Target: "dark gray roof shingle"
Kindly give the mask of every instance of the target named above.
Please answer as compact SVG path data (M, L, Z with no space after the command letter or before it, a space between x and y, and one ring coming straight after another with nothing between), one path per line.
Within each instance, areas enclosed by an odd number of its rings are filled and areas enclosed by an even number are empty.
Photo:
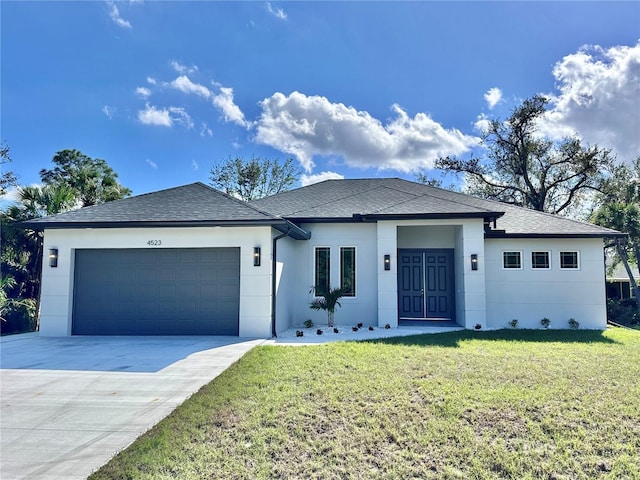
M528 236L615 236L621 233L591 224L424 185L396 178L379 179L329 180L247 203L227 195L199 182L124 199L25 222L25 226L38 229L47 228L146 226L220 225L269 224L297 238L308 238L308 234L290 223L310 221L353 221L356 215L371 219L396 218L478 217L497 221L496 232L490 235Z
M497 218L496 230L505 230L495 235L522 236L620 236L620 232L554 215L492 201L396 178L381 179L329 180L257 200L250 203L261 209L294 221L321 219L327 220L350 219L356 214L378 218L383 217L422 215L426 218L430 216L473 217Z
M283 219L262 211L257 208L198 182L187 185L136 196L33 220L27 223L37 226L41 224L50 227L75 224L164 223L230 222L283 221Z
M353 214L372 215L433 215L446 214L478 216L484 215L491 216L502 209L496 209L494 205L470 196L435 188L396 178L380 179L329 180L250 202L256 207L290 219L335 218L351 218Z

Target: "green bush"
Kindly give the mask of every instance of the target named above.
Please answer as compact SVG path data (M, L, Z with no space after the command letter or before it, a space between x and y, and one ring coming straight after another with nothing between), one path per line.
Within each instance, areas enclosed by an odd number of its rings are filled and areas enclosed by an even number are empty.
M635 299L625 299L621 300L609 299L607 302L607 320L623 325L637 328L640 327L640 315L638 311L638 305Z
M2 335L16 333L35 331L36 327L36 302L32 299L26 299L8 305L4 313L3 319L0 323L0 331Z

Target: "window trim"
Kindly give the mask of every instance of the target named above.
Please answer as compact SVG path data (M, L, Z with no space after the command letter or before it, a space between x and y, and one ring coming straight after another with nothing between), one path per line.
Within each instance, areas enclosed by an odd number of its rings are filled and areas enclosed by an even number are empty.
M534 270L551 270L552 268L552 252L549 250L532 250L530 259L531 261L531 269ZM546 253L547 255L547 260L548 266L546 267L538 267L534 266L534 254L539 254L541 253Z
M560 250L558 256L559 254L559 266L560 270L570 271L574 271L581 270L581 260L580 251L578 250ZM562 264L562 259L563 253L575 253L576 255L576 267L563 267Z
M342 259L343 249L353 249L354 268L353 277L355 287L353 293L344 295L345 298L356 298L357 296L358 287L357 272L358 268L357 253L357 247L354 245L344 245L339 247L339 278L340 288L342 288L343 276L343 263Z
M328 253L327 269L328 287L331 288L331 247L329 246L317 245L319 246L314 246L313 253L314 251L313 260L313 278L312 276L313 296L317 298L320 296L316 293L317 284L316 286L317 274L317 255L319 249L326 249Z
M503 250L502 253L502 269L511 271L516 270L523 270L523 251L521 250ZM519 253L520 265L519 267L507 267L505 263L505 254L508 253Z

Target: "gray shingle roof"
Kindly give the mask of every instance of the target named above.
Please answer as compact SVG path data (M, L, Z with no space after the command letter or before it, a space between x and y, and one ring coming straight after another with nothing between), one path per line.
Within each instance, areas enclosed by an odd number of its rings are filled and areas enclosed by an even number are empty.
M512 236L592 236L596 237L601 236L623 236L620 232L588 223L570 219L563 217L516 206L500 204L505 212L504 216L497 220L497 230L505 230L507 235Z
M492 216L503 210L483 200L458 193L435 188L396 178L379 179L329 180L251 202L254 206L286 218L295 219L345 219L350 218L355 214L374 216L379 215L451 215Z
M373 179L329 180L246 203L198 182L192 184L137 196L25 222L25 226L38 229L49 228L149 226L226 225L242 225L253 224L270 225L297 238L308 238L308 234L291 223L315 221L357 221L357 215L373 220L387 218L442 218L471 217L497 220L496 231L490 236L617 236L619 232L578 221L475 197L396 178Z
M96 227L147 226L214 225L231 225L254 224L274 225L286 230L287 221L275 215L263 211L246 203L199 182L191 184L132 197L24 222L25 226L36 228L67 228L92 226Z
M355 213L374 218L411 216L434 217L474 217L497 218L496 229L505 231L494 233L501 236L620 236L619 232L591 224L471 196L396 178L380 179L329 180L251 202L256 207L293 221L312 221L322 219L326 221L351 219Z

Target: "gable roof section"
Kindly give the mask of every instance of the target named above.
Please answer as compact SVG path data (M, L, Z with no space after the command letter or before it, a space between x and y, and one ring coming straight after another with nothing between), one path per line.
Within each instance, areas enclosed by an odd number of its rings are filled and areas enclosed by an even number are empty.
M330 180L278 194L251 202L256 207L295 221L332 221L353 219L354 215L373 220L380 218L441 218L464 217L496 218L502 215L502 209L481 199L458 193L435 188L396 178L381 179Z
M254 206L295 222L324 222L414 218L482 218L488 221L496 221L496 227L487 233L488 238L507 237L516 238L557 237L602 237L625 236L619 232L587 223L532 210L395 178L381 179L329 180L250 202Z
M622 237L627 235L618 231L588 223L575 220L556 215L507 204L501 204L505 212L504 216L497 220L497 229L487 234L487 238L500 237L523 238L550 237L582 237L589 238Z
M284 219L275 215L268 213L199 182L191 184L118 200L42 218L31 220L23 223L26 227L35 229L54 228L106 228L176 226L226 226L269 225L296 238L308 238L308 233Z

